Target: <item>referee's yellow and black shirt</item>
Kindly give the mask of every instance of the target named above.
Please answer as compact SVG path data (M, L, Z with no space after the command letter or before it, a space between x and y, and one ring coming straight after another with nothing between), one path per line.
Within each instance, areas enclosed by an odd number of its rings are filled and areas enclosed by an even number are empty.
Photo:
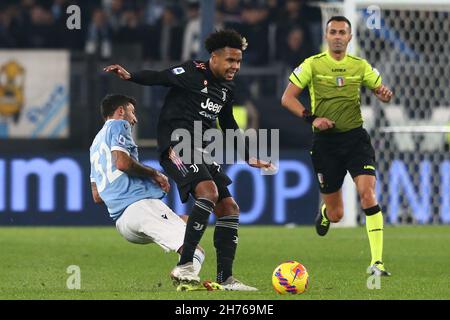
M303 61L290 75L289 79L293 84L302 89L309 87L313 114L319 117L325 117L335 122L335 127L327 132L344 132L362 126L363 122L360 106L360 87L362 85L370 89L374 89L380 86L382 82L379 72L374 68L364 59L347 54L342 60L338 61L331 57L328 51L310 57Z

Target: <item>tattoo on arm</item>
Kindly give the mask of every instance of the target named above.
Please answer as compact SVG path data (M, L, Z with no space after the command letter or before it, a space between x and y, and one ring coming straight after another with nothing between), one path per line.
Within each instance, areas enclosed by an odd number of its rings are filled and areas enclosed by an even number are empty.
M132 176L144 177L148 177L152 178L158 175L160 173L156 169L146 166L136 161L131 157L125 153L120 151L112 151L113 160L119 170L123 171L129 175Z
M137 162L133 159L130 160L132 160L129 168L127 174L139 176L149 177L153 177L157 175L158 171L153 168L143 165Z

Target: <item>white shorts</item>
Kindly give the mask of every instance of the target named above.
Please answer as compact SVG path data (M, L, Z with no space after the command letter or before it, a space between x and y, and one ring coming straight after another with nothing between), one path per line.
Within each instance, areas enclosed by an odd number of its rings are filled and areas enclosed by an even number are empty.
M155 243L162 247L166 252L173 251L177 251L183 244L186 226L185 222L166 205L165 203L158 199L143 199L128 206L120 217L116 222L116 227L120 234L127 240L133 243L142 244Z

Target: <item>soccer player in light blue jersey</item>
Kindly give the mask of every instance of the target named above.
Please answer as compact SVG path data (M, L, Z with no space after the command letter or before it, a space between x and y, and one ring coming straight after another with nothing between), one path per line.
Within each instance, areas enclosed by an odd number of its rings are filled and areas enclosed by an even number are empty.
M142 244L155 243L162 247L166 252L175 251L181 255L186 227L185 222L167 206L161 200L169 190L170 186L167 177L157 170L140 163L138 157L138 148L133 139L131 132L132 128L137 122L135 111L136 101L132 98L122 95L107 95L101 103L101 110L105 123L103 127L96 136L90 148L91 176L91 188L95 203L104 203L107 207L110 216L116 223L116 228L125 239L133 243ZM200 271L205 256L202 248L198 245L194 256L194 268L197 275Z

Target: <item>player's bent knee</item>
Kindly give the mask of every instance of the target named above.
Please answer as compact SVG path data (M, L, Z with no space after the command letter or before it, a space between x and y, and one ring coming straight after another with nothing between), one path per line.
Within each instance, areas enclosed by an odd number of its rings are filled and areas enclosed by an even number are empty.
M219 196L217 192L215 193L211 191L212 192L204 193L198 197L197 195L197 198L201 198L206 199L210 201L215 204L217 204Z
M240 211L240 209L236 202L231 198L227 198L222 200L218 203L218 204L215 209L215 213L219 218L221 217L233 215L239 215Z
M195 190L195 195L197 199L200 198L206 199L210 201L215 204L217 204L219 196L217 187L216 186L214 182L210 181L206 181L198 184Z
M327 216L330 221L334 223L336 223L340 221L343 217L344 211L343 213L343 208L337 208L329 210L329 208L327 208Z
M373 206L377 203L374 191L370 189L369 189L360 193L360 201L363 208L371 207Z
M228 214L229 215L239 215L240 211L240 209L236 202L233 201L226 206L225 210Z

